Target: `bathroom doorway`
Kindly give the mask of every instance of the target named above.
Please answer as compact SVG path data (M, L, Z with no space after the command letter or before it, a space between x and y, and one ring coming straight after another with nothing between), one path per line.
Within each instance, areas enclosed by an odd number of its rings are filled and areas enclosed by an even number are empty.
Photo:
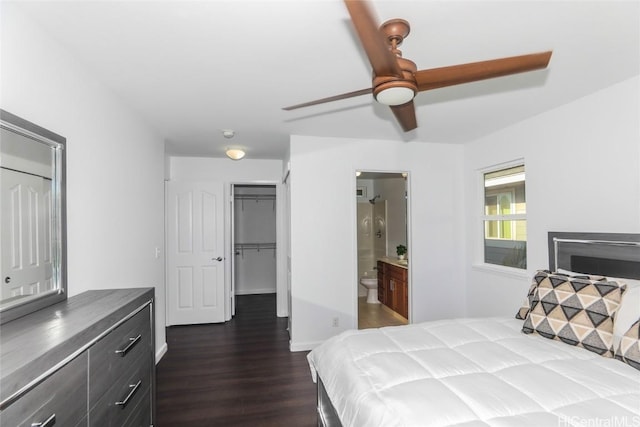
M356 284L358 299L358 329L407 324L409 317L409 299L410 289L409 282L408 225L408 172L388 172L356 171L356 180L357 261L358 279Z

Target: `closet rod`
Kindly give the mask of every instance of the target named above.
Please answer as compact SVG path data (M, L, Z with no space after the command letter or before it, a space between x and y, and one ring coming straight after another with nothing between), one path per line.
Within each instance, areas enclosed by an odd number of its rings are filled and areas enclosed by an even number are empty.
M239 243L235 244L235 249L258 249L256 250L265 249L275 249L276 247L276 243Z
M258 253L262 250L274 250L274 255L275 257L276 243L239 243L235 245L235 254L244 257L244 250L256 250Z
M276 195L268 194L236 194L233 198L240 200L274 200L276 199Z

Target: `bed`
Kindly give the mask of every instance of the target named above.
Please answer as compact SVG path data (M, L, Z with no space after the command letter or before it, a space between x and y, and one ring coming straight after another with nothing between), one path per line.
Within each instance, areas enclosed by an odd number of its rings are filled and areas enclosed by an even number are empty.
M521 308L514 307L514 317L452 319L392 327L345 332L328 340L308 354L312 377L318 386L318 425L327 427L374 426L505 426L609 426L640 427L640 369L638 336L640 324L640 234L549 233L549 269L537 271ZM581 324L586 319L593 324L594 331Z

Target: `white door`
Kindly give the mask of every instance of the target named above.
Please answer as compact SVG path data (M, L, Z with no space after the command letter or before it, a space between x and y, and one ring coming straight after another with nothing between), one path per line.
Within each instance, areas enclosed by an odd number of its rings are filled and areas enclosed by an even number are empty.
M53 289L52 277L51 242L51 180L42 177L3 168L0 172L1 216L1 229L3 230L0 261L2 277L1 294L2 299L24 295L30 295L45 292Z
M176 182L168 181L167 187L167 325L194 324L224 322L225 313L224 294L224 221L223 184L206 182Z

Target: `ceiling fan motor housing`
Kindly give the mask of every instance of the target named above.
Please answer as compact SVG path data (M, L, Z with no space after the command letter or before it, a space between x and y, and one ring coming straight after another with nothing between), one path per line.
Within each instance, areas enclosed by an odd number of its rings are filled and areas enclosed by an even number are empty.
M402 78L394 76L376 76L374 73L373 82L373 94L377 101L386 105L400 105L411 101L418 91L417 85L414 74L417 70L416 64L412 61L398 56L397 60L403 74Z

